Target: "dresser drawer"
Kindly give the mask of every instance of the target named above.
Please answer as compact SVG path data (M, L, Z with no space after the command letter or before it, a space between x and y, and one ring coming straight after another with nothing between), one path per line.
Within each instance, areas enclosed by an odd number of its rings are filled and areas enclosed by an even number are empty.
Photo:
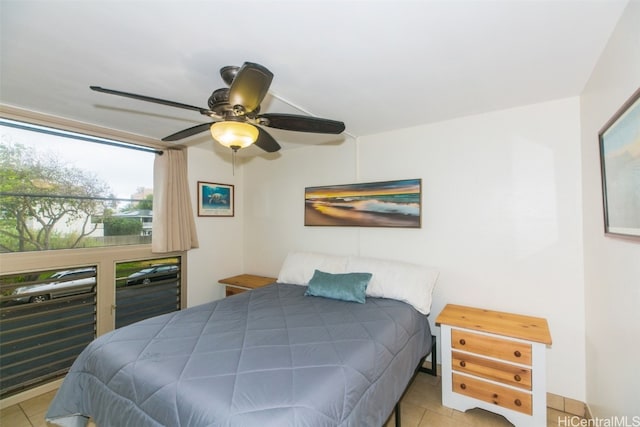
M532 374L530 369L481 357L466 353L456 351L452 351L452 369L456 371L463 372L484 378L496 381L528 390L531 390L532 382L531 378Z
M531 345L529 344L469 332L456 329L452 329L451 336L451 348L483 355L526 365L531 365L532 357Z
M241 293L245 292L250 289L245 289L236 287L226 286L226 297L227 297Z
M453 373L452 391L467 396L519 412L529 415L532 415L532 396L526 392L512 389L507 387L501 386L485 381Z

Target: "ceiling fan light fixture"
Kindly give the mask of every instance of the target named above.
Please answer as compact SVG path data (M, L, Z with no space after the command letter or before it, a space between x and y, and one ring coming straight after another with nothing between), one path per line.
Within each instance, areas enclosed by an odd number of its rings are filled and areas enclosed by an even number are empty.
M256 142L259 134L259 129L249 123L234 121L222 121L213 123L210 128L212 137L222 145L236 150L240 148L244 148L249 146Z
M154 97L94 86L89 87L95 91L162 105L196 111L208 118L207 122L192 126L162 138L162 141L177 141L194 136L209 129L213 138L222 145L236 151L254 144L260 149L269 153L277 152L282 148L278 143L263 127L300 132L338 134L344 132L345 126L343 122L317 117L292 114L276 113L261 114L261 104L268 93L274 74L261 64L246 62L240 67L232 66L223 67L220 72L224 82L230 87L215 89L208 99L209 109Z

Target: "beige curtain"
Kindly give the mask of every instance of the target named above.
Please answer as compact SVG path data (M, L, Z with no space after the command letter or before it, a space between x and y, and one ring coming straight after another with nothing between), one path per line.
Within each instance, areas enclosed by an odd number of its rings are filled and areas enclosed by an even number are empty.
M198 242L190 195L185 154L183 150L165 149L163 155L156 155L154 166L153 230L152 239L152 253L164 253L178 251L183 251L198 247Z

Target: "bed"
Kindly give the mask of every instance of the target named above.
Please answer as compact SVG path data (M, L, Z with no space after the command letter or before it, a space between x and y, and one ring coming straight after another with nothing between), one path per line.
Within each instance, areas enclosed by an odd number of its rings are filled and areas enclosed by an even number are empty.
M362 304L341 295L312 295L313 288L324 294L326 287L317 287L316 272L327 274L330 280L364 273L347 259L336 264L314 253L314 262L299 265L301 254L289 254L276 283L231 297L142 321L103 335L92 342L75 361L48 410L47 421L62 426L84 426L90 417L100 427L119 426L381 426L387 420L421 362L431 349L431 335L427 314L401 299L368 295ZM370 277L367 287L374 293L385 273L367 273ZM433 289L436 280L431 272L431 281L425 289ZM309 254L302 255L308 262ZM397 270L391 276L398 278Z

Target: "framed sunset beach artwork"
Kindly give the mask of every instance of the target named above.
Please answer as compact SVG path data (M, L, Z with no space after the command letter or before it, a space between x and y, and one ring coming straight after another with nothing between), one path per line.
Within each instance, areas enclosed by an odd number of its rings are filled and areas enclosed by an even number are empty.
M305 187L305 226L341 226L421 228L421 179L416 179L315 187Z

